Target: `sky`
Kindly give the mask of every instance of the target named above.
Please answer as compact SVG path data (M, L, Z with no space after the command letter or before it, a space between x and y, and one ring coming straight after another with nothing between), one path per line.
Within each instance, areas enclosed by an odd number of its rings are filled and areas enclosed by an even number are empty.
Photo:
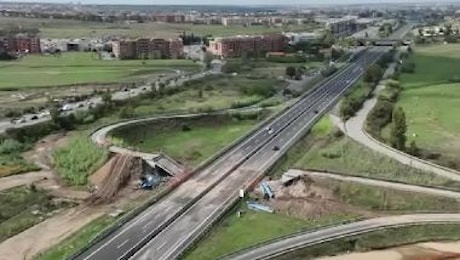
M9 2L49 2L62 3L79 2L83 4L129 4L133 5L137 4L154 5L292 5L303 5L332 4L337 3L341 4L364 3L373 3L377 4L386 3L392 3L411 2L415 3L420 2L426 2L428 1L412 0L288 0L290 1L282 0L225 0L221 1L215 0L23 0L19 1L13 0L6 0ZM445 3L450 2L454 2L454 0L435 0L435 2L441 2Z

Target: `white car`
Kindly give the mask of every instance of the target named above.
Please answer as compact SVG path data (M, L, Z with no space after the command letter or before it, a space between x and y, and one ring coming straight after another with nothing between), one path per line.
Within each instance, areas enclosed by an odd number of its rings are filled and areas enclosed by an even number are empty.
M48 111L46 111L41 113L37 116L40 118L44 118L50 116L50 112Z
M272 134L273 133L273 129L270 127L266 127L265 130L269 133L267 134Z
M62 111L69 111L73 110L73 106L69 104L67 104L62 107Z

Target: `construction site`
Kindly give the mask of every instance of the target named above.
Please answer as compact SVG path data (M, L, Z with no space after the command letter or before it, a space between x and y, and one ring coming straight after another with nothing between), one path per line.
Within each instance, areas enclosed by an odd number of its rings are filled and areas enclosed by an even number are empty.
M53 201L52 212L47 213L46 208L31 205L38 210L32 211L35 225L17 234L12 233L9 237L5 237L0 246L0 259L28 259L39 254L45 249L59 242L69 234L98 219L105 218L109 221L114 221L135 207L143 203L155 193L170 185L175 185L183 174L181 166L165 155L159 155L154 158L142 158L135 154L124 154L110 153L109 158L102 166L88 177L88 184L84 187L70 187L64 183L55 171L51 154L54 150L66 144L67 137L59 134L50 136L37 143L33 150L24 155L35 163L40 165L43 170L19 175L4 177L0 186L0 192L9 192L15 189L24 189L27 194L37 191ZM61 201L67 203L62 205Z

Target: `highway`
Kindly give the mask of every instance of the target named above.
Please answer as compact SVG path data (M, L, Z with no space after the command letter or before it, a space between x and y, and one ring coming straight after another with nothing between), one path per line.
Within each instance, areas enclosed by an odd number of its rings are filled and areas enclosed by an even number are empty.
M331 104L361 75L366 67L377 59L386 48L373 48L369 53L358 59L356 63L350 65L335 76L303 98L276 119L269 123L273 133L269 132L263 127L224 155L202 171L198 173L161 200L105 238L94 245L75 259L127 259L151 240L145 250L138 253L136 257L151 259L170 259L182 251L191 240L185 234L191 235L201 232L200 225L209 224L208 216L216 217L215 213L226 209L227 198L233 199L237 196L228 196L243 187L246 181L252 179L244 167L260 166L260 162L275 163L266 159L274 156L280 156L292 142L288 140L290 136L294 137L303 129L310 126L320 115L314 110L325 111L327 105ZM244 161L248 161L239 170L235 172L235 168L241 165ZM272 151L275 145L280 147L280 151ZM186 223L187 219L194 220L193 224ZM176 223L185 223L185 231L184 226ZM152 250L159 253L151 254ZM198 212L203 214L193 214Z
M306 231L282 238L278 239L274 239L272 243L266 243L237 252L222 259L243 260L253 260L272 259L303 248L345 237L349 237L380 230L386 228L415 225L455 223L460 223L460 214L415 214L411 215L405 215L385 217L375 218L332 227L322 229L314 231Z

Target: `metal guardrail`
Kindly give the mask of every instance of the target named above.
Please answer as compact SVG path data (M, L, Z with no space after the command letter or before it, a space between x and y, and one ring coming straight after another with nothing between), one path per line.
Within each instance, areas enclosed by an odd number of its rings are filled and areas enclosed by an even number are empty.
M201 229L206 231L224 214L230 209L233 204L237 202L238 198L235 192L234 196L230 195L227 200L227 201L222 204L225 206L220 209L216 216L215 216ZM274 162L276 161L289 149L286 147L290 147L302 137L310 130L307 126L300 133L292 139L288 141L288 145L286 146L276 154ZM326 111L330 110L340 98L343 95L339 95L333 100L322 110L318 114L314 119L311 124L312 125L319 121ZM252 180L245 184L245 190L247 190L254 185L254 183L261 179L260 178L264 176L265 172L275 164L273 163L265 168L267 169L262 169ZM200 234L196 235L195 234L190 243L185 245L182 249L182 251L178 256L182 256L185 251L194 245L199 238L204 235L205 231ZM326 78L326 80L330 80L339 74L344 68L339 71L333 74L333 77ZM350 82L350 87L357 81L359 77ZM301 96L300 101L308 92ZM325 84L323 81L317 85ZM377 57L376 59L372 64L376 62L378 59ZM346 92L346 88L342 93L342 94Z
M361 218L357 218L340 221L326 225L309 228L305 228L299 231L281 236L274 238L265 240L251 245L245 248L240 249L225 255L220 256L216 259L221 260L230 260L235 256L243 253L248 252L254 249L270 244L290 238L291 238L324 229L335 227L342 225L360 221L367 219L361 216Z
M112 233L117 229L138 215L143 211L161 199L174 189L166 188L162 190L155 196L150 199L145 203L126 214L118 221L101 232L91 241L84 247L72 255L67 259L74 259L94 245ZM252 134L261 129L269 122L289 109L291 107L286 107L258 124L258 126L239 138L205 161L196 167L188 177L193 176L196 172L200 171L228 151L237 145ZM145 121L156 120L161 118L139 117L141 118L121 120L115 123L116 124L120 123L145 119ZM342 71L347 66L344 66L330 77L325 78L316 84L318 87L326 81L334 77ZM197 116L211 115L229 111L229 109L222 109L224 110L198 114ZM300 96L294 104L300 102L302 98L306 96L316 88L311 88ZM110 124L102 125L90 133L90 137L96 132L104 128L114 124L114 122ZM182 116L187 114L174 114L170 116ZM213 188L220 181L218 181L209 188ZM200 199L202 197L198 196L196 200ZM189 204L193 204L197 201L193 201ZM184 207L185 210L188 207Z
M358 236L378 231L399 228L403 228L416 226L437 225L448 225L459 221L424 221L422 222L418 222L399 224L388 224L381 226L373 227L366 230L362 230L348 233L343 235L338 235L329 237L329 238L317 241L311 243L307 243L283 249L260 259L271 259L293 252L309 247L318 245L330 242L335 240L352 237ZM306 233L298 235L305 235Z

